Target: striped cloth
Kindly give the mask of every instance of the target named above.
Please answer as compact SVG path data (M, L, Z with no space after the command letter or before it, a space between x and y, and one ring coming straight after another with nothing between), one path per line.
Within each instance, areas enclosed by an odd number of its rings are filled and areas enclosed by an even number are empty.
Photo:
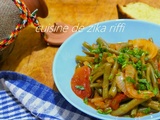
M47 120L96 120L96 118L93 118L80 111L67 102L60 93L56 92L44 85L38 82L31 78L19 73L8 71L4 71L0 72L0 120L2 119L13 120L40 120L38 119Z

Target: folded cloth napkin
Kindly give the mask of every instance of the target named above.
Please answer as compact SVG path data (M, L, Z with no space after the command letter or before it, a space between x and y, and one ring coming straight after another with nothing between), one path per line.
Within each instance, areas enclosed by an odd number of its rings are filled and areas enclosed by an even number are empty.
M47 120L98 120L80 111L73 106L64 99L62 95L58 92L53 91L53 90L46 86L29 77L25 76L25 75L14 72L8 71L1 71L0 74L0 120L2 119L13 120L40 120L38 119Z

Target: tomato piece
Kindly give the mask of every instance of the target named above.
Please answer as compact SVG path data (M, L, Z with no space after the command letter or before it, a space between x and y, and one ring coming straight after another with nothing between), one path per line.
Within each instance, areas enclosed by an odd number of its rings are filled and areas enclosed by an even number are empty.
M90 74L90 68L88 66L85 66L77 68L71 80L71 87L74 93L79 97L83 99L87 97L90 97L91 93L90 82L89 78Z
M120 93L116 95L112 100L110 104L110 107L114 110L118 109L120 102L126 98L127 98L125 94L121 93Z

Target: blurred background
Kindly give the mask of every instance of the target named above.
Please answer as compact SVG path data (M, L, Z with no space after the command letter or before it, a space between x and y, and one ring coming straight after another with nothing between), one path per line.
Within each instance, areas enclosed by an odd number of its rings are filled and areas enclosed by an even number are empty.
M56 21L67 23L72 25L81 24L85 26L98 22L112 19L116 19L118 18L116 6L118 4L124 5L129 3L132 2L143 2L148 4L154 7L160 7L160 0L46 0L47 4L49 8L49 16L44 20L43 21L44 24L46 24L49 22L58 22Z

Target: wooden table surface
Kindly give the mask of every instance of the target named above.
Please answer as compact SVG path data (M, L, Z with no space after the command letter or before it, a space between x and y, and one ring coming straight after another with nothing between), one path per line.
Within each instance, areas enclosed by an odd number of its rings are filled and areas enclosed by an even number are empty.
M9 70L19 72L27 75L55 90L57 90L55 85L54 83L54 79L52 73L52 66L55 55L59 47L57 46L47 46L46 44L40 36L39 33L35 33L35 27L31 25L30 25L22 31L21 32L18 37L14 48L8 59L2 64L0 66L0 70ZM102 21L105 21L113 19L118 19L117 11L116 6L118 4L126 4L130 2L135 2L139 1L144 2L152 6L160 8L160 0L46 0L47 4L49 8L49 14L47 18L43 19L39 19L43 27L46 27L53 24L55 22L62 22L75 26L81 25L82 26L87 26L94 23Z

